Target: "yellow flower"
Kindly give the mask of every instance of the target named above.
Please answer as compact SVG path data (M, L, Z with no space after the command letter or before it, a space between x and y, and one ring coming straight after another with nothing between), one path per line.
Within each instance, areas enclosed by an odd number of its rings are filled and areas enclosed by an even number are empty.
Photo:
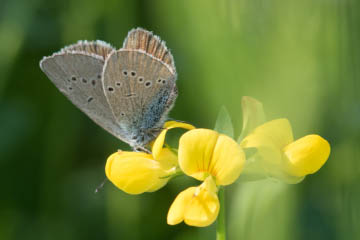
M240 144L244 149L251 148L255 148L258 150L250 160L257 162L257 167L260 173L260 168L269 176L277 178L290 183L295 183L301 181L306 175L314 173L320 169L328 159L330 152L330 146L328 142L318 135L308 135L295 141L294 140L290 122L286 119L275 119L277 120L270 121L254 129L248 136L244 138Z
M198 187L191 187L179 194L170 208L168 215L168 223L172 225L177 224L184 220L186 224L200 227L209 225L215 221L219 211L219 201L217 195L217 186L231 184L238 178L243 168L245 160L245 155L242 149L232 138L209 129L194 129L186 133L180 137L178 155L179 165L184 173L205 182Z
M140 194L146 192L152 192L157 190L164 186L168 182L169 178L168 176L175 173L177 165L177 156L169 149L163 147L166 133L170 128L178 128L193 129L194 127L189 124L173 121L165 122L164 129L156 139L152 147L152 154L140 152L133 152L119 151L109 156L105 168L105 172L108 179L117 187L127 193L132 194Z
M218 198L217 193L217 189L213 179L210 175L200 186L196 187L191 187L180 193L176 198L172 204L168 213L167 220L168 225L174 225L179 223L183 221L187 224L193 226L203 227L209 225L215 221L219 212L220 207Z

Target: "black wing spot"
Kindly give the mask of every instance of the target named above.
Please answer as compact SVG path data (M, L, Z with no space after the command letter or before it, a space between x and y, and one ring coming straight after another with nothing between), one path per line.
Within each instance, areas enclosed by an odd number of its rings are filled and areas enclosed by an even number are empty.
M82 77L82 82L85 83L87 83L87 79L83 78Z
M108 87L108 91L111 92L115 91L114 90L114 88L112 87Z
M138 82L141 83L144 81L144 77L138 77Z
M116 82L116 86L119 87L121 86L121 82Z
M152 84L152 82L151 81L147 81L146 83L145 81L145 87L149 88Z
M68 87L68 88L71 92L73 89L72 87Z
M161 81L163 80L159 78L157 81L159 83L163 82Z
M78 79L74 76L72 76L71 79L72 81L76 81Z
M128 73L125 69L123 72L124 77L125 76L129 75L128 74Z
M123 112L120 113L121 116L125 116L125 113Z
M101 79L101 75L99 73L97 76L98 79Z
M87 100L88 104L89 103L94 99L93 97L89 97Z
M136 72L135 71L131 71L131 76L135 77L136 76Z
M94 87L96 85L96 81L93 79L91 82L91 83Z
M128 93L130 94L126 94L125 97L128 98L132 98L137 97L137 94L135 93Z
M162 84L166 84L166 80L162 80Z

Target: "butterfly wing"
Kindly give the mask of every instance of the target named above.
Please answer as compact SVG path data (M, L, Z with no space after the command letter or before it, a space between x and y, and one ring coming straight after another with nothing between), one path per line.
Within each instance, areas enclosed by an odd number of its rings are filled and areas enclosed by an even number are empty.
M104 94L101 76L105 58L114 50L110 46L99 41L93 42L81 42L67 47L49 57L46 57L39 63L42 70L62 93L75 105L95 122L113 135L124 141L123 135L113 115L110 107Z
M106 61L103 72L103 84L106 96L115 118L128 137L136 137L139 131L144 131L159 128L161 128L172 106L177 95L176 83L176 73L173 61L172 56L160 39L149 32L142 29L135 29L129 33L128 37L125 41L123 48L111 54Z

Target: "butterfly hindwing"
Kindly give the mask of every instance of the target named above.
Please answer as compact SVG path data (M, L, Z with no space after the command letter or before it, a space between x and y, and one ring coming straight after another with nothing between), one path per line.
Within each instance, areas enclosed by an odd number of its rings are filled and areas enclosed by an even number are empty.
M103 82L106 96L113 113L117 121L123 129L127 129L132 132L138 129L146 129L159 128L163 125L166 116L172 105L167 103L173 102L171 98L175 98L174 91L176 87L175 82L176 76L170 72L169 68L160 61L143 52L128 50L119 50L111 54L107 60L104 68L103 77Z

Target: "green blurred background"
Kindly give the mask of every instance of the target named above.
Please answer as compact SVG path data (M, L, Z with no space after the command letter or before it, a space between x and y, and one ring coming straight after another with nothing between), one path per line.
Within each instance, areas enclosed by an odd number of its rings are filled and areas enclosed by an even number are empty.
M102 1L70 0L0 0L0 7L0 197L0 240L17 239L110 239L215 239L215 226L204 228L194 228L183 225L171 226L166 225L166 212L178 192L195 183L179 177L156 193L133 196L124 194L109 183L96 195L93 190L105 179L104 167L107 156L118 149L130 149L96 125L70 103L54 86L39 68L40 59L80 39L102 39L119 48L129 29L140 26L152 31L166 41L175 58L178 74L179 97L170 117L192 123L199 127L213 128L217 113L224 104L232 116L237 136L242 127L241 96L253 96L263 102L268 118L286 117L292 122L295 138L312 133L317 133L328 139L332 147L330 159L320 171L296 185L285 185L272 181L233 185L228 192L228 221L229 239L317 239L360 239L360 124L360 2L355 0L218 0L138 1L110 0Z

